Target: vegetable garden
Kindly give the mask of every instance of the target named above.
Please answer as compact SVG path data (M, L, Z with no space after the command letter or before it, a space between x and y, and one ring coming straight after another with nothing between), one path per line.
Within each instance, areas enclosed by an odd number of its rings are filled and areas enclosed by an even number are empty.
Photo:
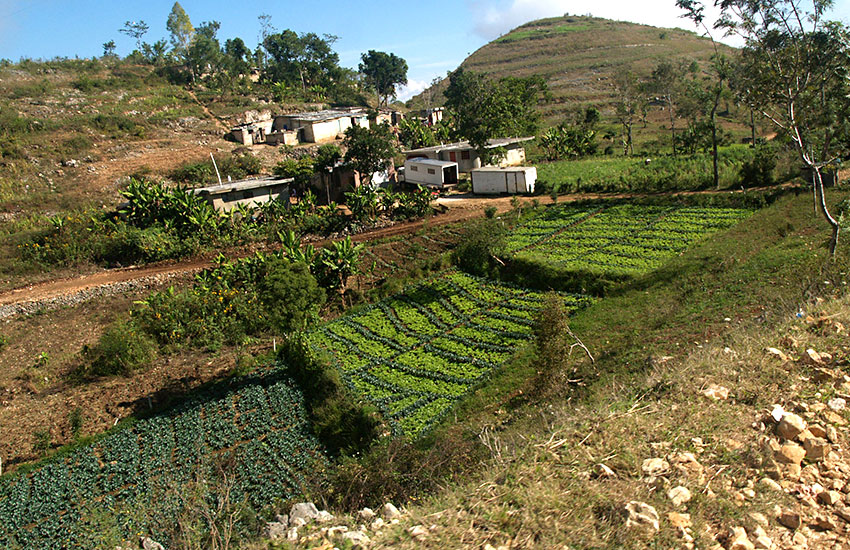
M519 227L509 238L507 249L518 258L539 262L570 270L584 270L622 276L633 276L656 269L665 261L711 233L730 227L751 214L750 210L730 208L712 208L618 205L611 208L563 206L549 208L540 216Z
M311 436L301 395L282 374L280 369L273 368L241 380L234 385L222 384L194 397L168 413L141 420L124 429L119 428L95 442L53 459L30 472L0 478L0 548L59 548L85 546L87 530L97 537L96 517L104 512L119 509L125 504L156 502L156 513L174 518L179 511L180 494L174 491L187 482L214 475L215 464L233 463L231 501L244 499L257 509L300 494L304 472L316 469L323 460L317 441ZM155 530L155 526L138 524L139 518L127 518L123 531Z
M461 398L490 376L497 367L507 361L519 347L532 337L534 319L543 306L544 294L483 280L457 271L448 271L395 296L351 315L344 316L311 333L308 338L312 347L328 352L347 382L379 407L397 435L420 436L430 428ZM563 295L571 312L590 303L590 298L577 295Z

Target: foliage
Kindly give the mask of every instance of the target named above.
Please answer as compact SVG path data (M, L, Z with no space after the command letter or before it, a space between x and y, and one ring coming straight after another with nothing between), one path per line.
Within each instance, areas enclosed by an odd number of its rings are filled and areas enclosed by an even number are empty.
M351 276L359 273L361 259L360 255L364 247L363 243L354 245L348 235L343 240L333 241L329 247L323 248L319 256L319 269L322 274L322 280L325 286L341 291L345 290L347 281Z
M173 49L180 55L185 55L188 50L194 36L195 30L188 15L179 3L175 2L169 15L167 20L166 27L172 36L170 38Z
M314 33L299 34L289 29L282 32L268 35L263 41L263 45L269 56L263 74L264 80L271 83L284 83L289 86L300 87L303 92L313 86L329 86L344 74L339 66L339 56L331 49L337 38L331 35L318 36Z
M597 148L595 129L584 126L575 126L562 124L557 127L547 129L539 138L540 145L546 153L546 158L551 161L560 160L567 158L574 159L594 154Z
M434 131L423 123L419 118L413 117L408 117L401 120L399 124L399 141L408 149L414 149L436 145L437 141Z
M294 178L294 184L301 189L305 189L309 186L313 176L316 171L314 158L310 157L303 157L299 159L287 159L278 163L274 170L275 175L286 178Z
M742 185L746 187L760 187L772 185L776 182L774 174L777 164L776 152L772 146L766 144L762 144L755 147L753 158L744 161L739 172Z
M365 77L366 85L375 89L383 105L387 104L390 97L396 97L396 85L407 85L407 62L394 54L370 50L361 55L360 71Z
M509 359L532 334L533 320L542 304L542 296L526 290L487 282L456 271L448 271L377 304L336 320L309 334L307 338L312 348L329 353L347 384L380 409L396 434L416 438L427 432L460 399L486 380L497 367ZM579 296L562 296L571 311L587 304L587 300Z
M375 173L386 169L398 150L396 138L392 130L388 124L384 123L366 128L358 126L353 126L346 130L343 144L346 149L344 162L354 170L361 174L361 178L366 180L360 183L369 185Z
M260 159L248 153L216 157L216 164L224 181L229 177L234 180L240 180L260 173L262 166ZM190 185L211 185L217 183L217 178L214 166L210 160L185 164L171 172L169 176L174 182Z
M4 335L0 335L0 352L1 352L7 347L9 343L9 339L8 337Z
M86 361L74 374L86 378L91 377L117 375L128 375L134 371L150 366L156 355L156 349L155 344L149 336L140 331L132 322L119 322L109 327L101 336L97 345L84 351L83 355Z
M524 78L514 77L506 77L496 81L489 79L484 75L461 68L449 74L449 84L444 93L446 99L445 104L455 121L455 130L459 136L470 141L477 151L483 162L491 163L495 154L487 146L492 138L532 135L536 133L541 118L536 108L547 92L547 87L543 78L538 76Z
M277 333L288 333L305 329L318 320L318 312L325 299L324 289L320 288L306 263L275 258L263 264L263 274L259 281L258 295L261 302L268 313L268 323Z
M507 233L504 222L487 215L487 219L472 226L467 230L461 242L452 253L453 263L466 272L479 276L488 276L494 272L498 256L502 255Z

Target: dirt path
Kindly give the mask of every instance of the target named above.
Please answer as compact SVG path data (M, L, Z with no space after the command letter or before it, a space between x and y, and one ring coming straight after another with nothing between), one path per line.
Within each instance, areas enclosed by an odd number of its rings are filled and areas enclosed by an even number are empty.
M113 269L79 277L48 281L0 293L0 306L48 300L81 292L103 286L156 277L167 279L173 276L198 271L213 266L210 258L194 258L182 262L151 266ZM458 195L439 198L436 203L447 208L447 212L433 216L427 220L401 223L353 235L351 240L363 242L418 232L426 225L437 226L454 223L482 216L484 208L494 206L499 214L511 210L514 197L477 197L469 195ZM571 202L604 197L596 194L559 195L558 202ZM541 204L550 204L554 201L548 196L516 197L525 204L537 201ZM606 199L627 198L642 196L636 194L605 194ZM718 193L715 191L675 192L670 196ZM323 245L331 240L323 240L312 244Z

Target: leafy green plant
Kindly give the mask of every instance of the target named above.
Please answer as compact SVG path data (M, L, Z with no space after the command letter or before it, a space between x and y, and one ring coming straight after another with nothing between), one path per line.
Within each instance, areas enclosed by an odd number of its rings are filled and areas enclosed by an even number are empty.
M49 429L40 429L33 432L34 441L32 447L33 452L42 453L48 450L51 445L51 437Z
M101 337L97 345L88 349L84 355L87 360L88 364L79 368L77 374L84 377L119 375L127 375L135 371L149 366L157 354L154 341L137 327L133 322L121 321L108 328Z
M84 420L84 419L81 407L76 407L70 412L68 417L69 423L70 428L73 439L77 439L81 432Z

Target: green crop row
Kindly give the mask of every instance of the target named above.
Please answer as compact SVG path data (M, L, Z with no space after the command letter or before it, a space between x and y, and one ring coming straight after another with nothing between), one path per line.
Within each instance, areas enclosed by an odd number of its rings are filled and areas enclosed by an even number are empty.
M126 428L117 430L91 444L78 448L27 473L0 477L0 548L63 548L85 546L87 533L98 515L122 505L156 501L159 514L179 513L179 496L174 489L202 475L210 474L215 464L233 463L234 472L227 472L235 481L230 498L236 502L244 500L257 509L297 495L305 473L316 468L323 460L318 444L311 434L307 423L301 393L276 369L270 369L230 386L223 384L206 391L167 413L140 420ZM139 531L153 529L150 525L136 524L128 527Z
M329 353L349 385L380 408L396 433L416 437L428 430L460 399L484 380L532 336L536 313L544 306L541 293L486 281L457 271L448 271L370 307L327 324L308 335L311 346ZM563 295L571 311L588 304L588 298L575 295Z
M536 219L522 226L508 239L508 251L514 251L517 258L552 265L562 269L595 271L617 276L640 274L659 267L664 261L711 233L731 226L750 214L749 210L728 208L680 208L651 206L619 205L600 211L581 210L570 206L556 206L547 210L564 210L560 217L565 221L560 228L552 227L549 233L534 233L541 222ZM540 217L546 220L559 218L559 214L547 212Z

